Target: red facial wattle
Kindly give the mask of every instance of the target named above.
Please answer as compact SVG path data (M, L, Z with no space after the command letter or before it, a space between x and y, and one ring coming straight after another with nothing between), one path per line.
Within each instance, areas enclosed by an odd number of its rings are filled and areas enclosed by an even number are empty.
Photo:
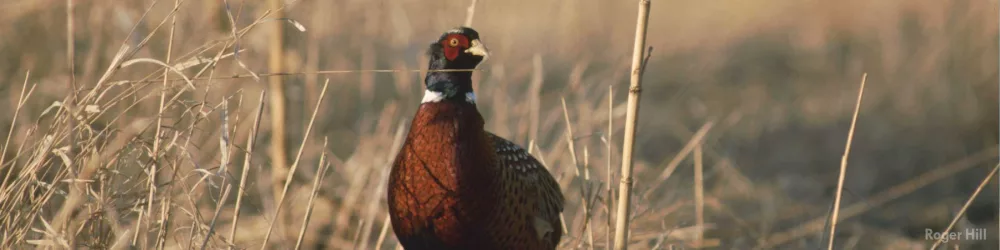
M445 57L450 61L455 60L461 52L469 47L469 43L468 39L464 36L459 34L453 34L447 36L444 40L440 41L443 48Z

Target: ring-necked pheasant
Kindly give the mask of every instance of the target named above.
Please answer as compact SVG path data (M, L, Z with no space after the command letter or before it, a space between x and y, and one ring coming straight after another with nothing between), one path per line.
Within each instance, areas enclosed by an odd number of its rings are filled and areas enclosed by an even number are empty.
M477 109L471 81L472 70L489 55L476 30L462 26L446 32L429 47L429 71L425 77L426 91L409 129L406 139L395 160L390 173L388 185L388 206L393 229L400 243L407 249L554 249L562 236L560 213L563 209L564 198L556 181L544 166L518 145L484 130L484 120Z

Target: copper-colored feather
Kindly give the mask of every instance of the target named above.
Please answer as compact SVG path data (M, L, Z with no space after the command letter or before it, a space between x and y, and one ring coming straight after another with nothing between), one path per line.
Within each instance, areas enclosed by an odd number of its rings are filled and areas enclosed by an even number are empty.
M453 103L423 103L413 121L405 142L393 165L389 182L389 204L393 227L399 240L410 249L554 249L561 237L559 214L562 210L564 201L557 182L537 160L516 144L483 130L483 121L474 104L457 102Z

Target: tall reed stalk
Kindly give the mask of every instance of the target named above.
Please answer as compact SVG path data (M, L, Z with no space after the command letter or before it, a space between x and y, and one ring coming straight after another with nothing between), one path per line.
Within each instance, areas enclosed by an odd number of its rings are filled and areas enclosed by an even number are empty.
M614 246L615 250L627 249L627 241L628 237L630 201L632 188L632 173L633 165L632 160L634 148L636 131L636 123L638 119L639 104L641 89L641 82L647 25L649 14L650 0L640 0L639 7L633 52L629 95L627 103L626 120L623 147L621 171L621 179L619 189L619 197L617 215L616 230Z

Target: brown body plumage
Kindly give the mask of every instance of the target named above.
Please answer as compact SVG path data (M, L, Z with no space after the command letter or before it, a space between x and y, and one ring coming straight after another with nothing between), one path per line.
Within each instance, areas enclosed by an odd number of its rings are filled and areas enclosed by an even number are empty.
M388 198L391 222L397 238L406 249L554 249L562 237L559 214L562 210L564 199L556 181L542 165L522 148L511 142L484 130L484 121L477 109L472 93L470 72L450 72L427 76L428 91L412 122L405 142L395 160L389 177ZM431 47L431 69L473 69L485 55L485 48L480 52L469 49L480 44L474 30L464 28L450 31ZM450 46L466 53L448 54Z

